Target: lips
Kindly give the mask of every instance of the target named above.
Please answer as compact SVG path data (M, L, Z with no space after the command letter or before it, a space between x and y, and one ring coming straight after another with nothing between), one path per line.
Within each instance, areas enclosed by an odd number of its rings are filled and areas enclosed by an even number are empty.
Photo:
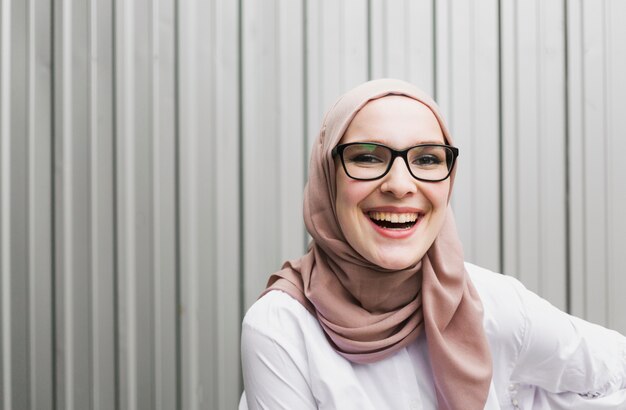
M419 210L411 208L379 208L375 209L367 210L366 214L376 227L386 230L399 231L407 231L414 227L422 214Z

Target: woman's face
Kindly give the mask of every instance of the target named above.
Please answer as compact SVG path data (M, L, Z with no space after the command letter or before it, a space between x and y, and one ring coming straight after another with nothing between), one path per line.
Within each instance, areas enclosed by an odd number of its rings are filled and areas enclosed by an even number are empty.
M422 182L412 177L403 159L396 157L390 170L383 178L371 181L360 181L349 178L341 166L340 159L336 157L336 207L339 224L349 244L366 259L380 267L395 270L403 269L419 261L431 245L441 229L446 213L450 184L450 178L440 182ZM360 142L377 142L399 150L424 143L445 143L441 129L435 116L424 104L405 96L388 96L368 102L356 115L339 143ZM395 221L417 221L408 228L406 223L396 227L389 227L389 221L380 223L381 219Z

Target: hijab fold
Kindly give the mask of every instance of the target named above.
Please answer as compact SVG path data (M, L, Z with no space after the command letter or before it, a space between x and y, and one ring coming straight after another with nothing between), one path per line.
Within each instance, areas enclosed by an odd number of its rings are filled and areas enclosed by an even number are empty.
M381 268L366 260L349 245L339 227L335 206L335 167L331 152L338 143L355 115L367 102L389 95L402 95L426 104L436 117L448 144L453 142L434 100L412 85L398 80L385 79L367 82L344 94L326 114L319 136L313 146L309 170L309 176L304 195L304 219L307 230L313 238L308 253L299 259L286 262L281 270L271 275L264 294L272 290L282 290L300 302L319 322L333 348L346 359L355 363L370 363L384 359L413 342L421 332L425 331L439 409L483 409L487 399L492 375L491 356L482 323L483 313L481 301L464 267L464 256L451 210L448 206L445 222L434 242L422 259L413 266L396 271ZM454 180L455 169L451 175L450 190Z

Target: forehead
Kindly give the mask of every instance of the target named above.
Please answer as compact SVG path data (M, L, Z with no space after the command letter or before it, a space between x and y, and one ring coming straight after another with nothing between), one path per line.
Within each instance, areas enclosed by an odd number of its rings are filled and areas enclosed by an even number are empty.
M361 141L376 141L401 148L406 146L429 142L444 143L444 137L436 117L426 105L409 97L392 95L381 98L368 102L355 116L341 139L341 143Z

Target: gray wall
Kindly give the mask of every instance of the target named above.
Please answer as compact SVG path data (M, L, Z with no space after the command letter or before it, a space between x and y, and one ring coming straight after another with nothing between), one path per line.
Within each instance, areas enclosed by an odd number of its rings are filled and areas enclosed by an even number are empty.
M626 273L622 262L626 243L626 99L626 2L618 0L536 0L528 1L238 0L0 0L0 409L234 409L241 390L238 351L239 325L242 315L283 260L302 254L307 240L300 214L308 154L325 109L345 90L368 79L391 76L409 80L433 94L441 105L462 152L453 202L468 260L518 278L561 308L626 333Z

